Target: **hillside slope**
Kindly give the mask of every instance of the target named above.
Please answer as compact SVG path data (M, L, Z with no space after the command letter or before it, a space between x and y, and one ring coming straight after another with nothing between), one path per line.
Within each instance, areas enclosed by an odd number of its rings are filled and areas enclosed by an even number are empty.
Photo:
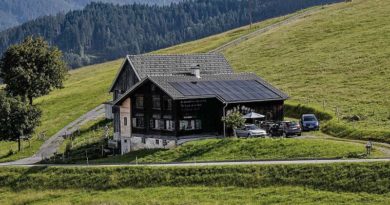
M114 61L88 66L75 70L71 71L65 83L65 88L60 90L56 90L49 95L40 98L34 101L43 110L42 125L36 130L36 134L30 142L22 142L24 149L20 152L11 154L10 150L17 151L17 144L14 142L0 142L0 162L15 160L32 156L39 148L44 141L68 124L90 110L91 110L102 103L111 99L108 90L123 60L122 58ZM213 47L217 47L221 45L257 29L265 27L272 23L279 22L287 17L280 17L255 24L251 29L247 26L229 31L216 36L217 41L213 43ZM201 41L208 41L208 38Z
M375 130L390 130L390 110L389 106L390 92L388 81L390 60L389 34L390 16L386 15L390 7L390 2L376 0L370 1L356 0L352 3L341 3L324 7L324 9L302 20L269 32L264 35L249 40L235 47L228 49L225 53L237 71L250 71L255 72L270 82L290 94L292 101L322 107L322 100L326 99L325 107L328 112L334 112L334 106L339 107L341 115L349 116L358 113L363 119L359 122L349 123L343 120L339 122L357 128ZM38 133L47 130L47 137L59 130L65 125L101 103L106 100L110 99L107 90L122 61L118 60L102 64L90 66L73 72L65 85L65 89L56 91L50 95L36 101L44 111L43 125L38 129ZM249 32L248 26L232 31L159 51L156 53L179 53L206 52ZM0 143L0 162L30 156L42 142L35 140L31 148L10 157L1 157L5 155L11 145L10 143ZM285 18L281 17L265 21L253 27L261 28Z
M390 34L390 1L376 0L367 1L361 0L354 0L353 3L341 3L330 7L316 14L299 21L272 31L264 35L249 40L224 52L237 71L245 71L254 72L290 94L292 100L300 103L320 106L331 112L339 111L340 118L349 119L355 115L359 116L360 121L350 122L352 126L365 129L390 130Z
M194 0L162 7L146 5L127 5L123 6L110 4L96 3L91 3L82 10L74 11L64 14L39 18L33 21L27 22L20 26L0 32L0 53L4 52L10 45L21 42L24 38L31 35L40 36L63 51L65 59L70 66L75 68L80 66L98 63L119 58L127 54L138 54L148 52L223 32L245 25L249 23L248 6L248 0L237 1L233 0ZM255 0L252 5L252 16L254 21L259 21L292 13L313 6L336 2L341 0Z

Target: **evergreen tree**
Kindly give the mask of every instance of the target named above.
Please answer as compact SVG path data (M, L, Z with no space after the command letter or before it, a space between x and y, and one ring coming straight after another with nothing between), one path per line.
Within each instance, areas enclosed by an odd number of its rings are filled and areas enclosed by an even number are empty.
M341 0L252 0L251 9L252 16L248 14L248 0L192 0L166 6L157 6L140 4L126 5L122 6L113 4L91 3L82 10L69 12L65 15L50 16L41 18L24 24L20 26L0 33L0 53L4 52L9 46L22 41L28 35L41 36L50 43L59 47L64 53L65 58L70 66L77 67L90 63L97 63L122 57L127 54L133 54L144 53L181 43L197 39L249 24L251 16L254 22L283 15L312 6L336 2Z

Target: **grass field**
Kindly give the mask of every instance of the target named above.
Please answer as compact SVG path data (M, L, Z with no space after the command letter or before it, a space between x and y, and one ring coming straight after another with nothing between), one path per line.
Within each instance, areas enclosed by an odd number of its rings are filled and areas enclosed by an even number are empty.
M45 139L51 136L68 124L90 110L110 99L108 92L108 88L121 64L122 60L118 60L102 64L86 67L72 71L65 82L64 89L53 91L50 95L39 98L33 102L43 110L42 122L41 126L36 130L36 134L30 143L30 147L28 147L29 142L23 142L24 149L20 152L9 156L6 156L10 149L17 151L17 142L0 142L0 162L14 160L31 156L37 151ZM38 135L43 132L45 132L46 138L38 139Z
M254 38L229 49L224 53L237 71L254 72L263 77L274 85L288 93L291 97L291 101L322 107L325 100L325 109L333 113L338 107L341 118L356 115L360 116L360 121L347 123L352 127L363 129L381 130L390 131L390 85L388 81L390 77L390 18L388 14L390 7L390 1L376 0L369 1L361 0L355 0L351 3L342 3L330 6L316 14L302 20L269 32L264 35Z
M67 139L62 145L55 162L60 163L86 163L86 152L88 152L89 163L133 163L138 162L142 163L165 162L181 162L204 161L248 160L291 159L333 158L358 158L365 157L365 151L364 144L354 142L340 141L325 138L318 133L304 133L303 138L294 139L296 138L281 139L277 138L271 139L237 139L233 138L221 139L213 139L190 142L171 150L144 150L133 152L123 156L102 157L101 152L101 148L104 143L104 126L108 125L110 129L109 133L112 137L112 123L104 120L97 120L89 123L81 127L81 134L73 139ZM370 157L383 157L387 154L375 147ZM62 153L66 153L67 160L62 160Z
M357 158L365 153L365 149L363 145L344 142L340 142L328 140L316 139L226 139L222 140L218 139L212 140L204 140L187 143L177 148L170 150L146 150L133 152L123 156L119 156L93 161L90 163L121 163L136 162L136 156L139 163L162 162L182 162L205 161L247 160L289 159L331 158ZM381 156L382 152L376 151L372 156Z
M359 114L361 120L357 122L348 122L341 119L337 124L332 124L333 128L339 128L338 135L366 135L366 138L379 139L383 141L389 141L383 133L390 134L390 90L389 83L390 47L385 45L390 44L390 17L388 13L390 6L390 2L381 0L366 1L362 0L355 0L351 3L341 3L325 7L316 13L297 22L271 31L260 37L250 39L224 52L236 71L246 71L255 72L277 87L290 94L292 100L287 103L299 103L322 108L323 104L327 112L334 113L336 106L340 112L340 118ZM91 66L72 72L65 84L65 89L56 91L48 96L35 100L44 111L42 126L38 127L37 134L46 130L46 137L50 136L67 124L81 115L109 98L107 91L122 61L118 60L102 64ZM159 51L155 53L183 53L206 52L249 32L248 26L225 33ZM44 141L35 139L31 140L31 147L11 156L5 156L11 149L16 150L16 143L0 142L0 161L7 161L32 155ZM260 23L254 26L260 28L285 18L285 16ZM366 130L374 130L378 133L356 131L355 128ZM344 129L340 124L346 124L349 130ZM328 131L332 134L337 132Z
M136 205L141 204L230 204L344 204L347 202L349 204L387 204L390 199L390 195L386 194L348 193L342 193L317 190L295 186L273 186L264 188L249 188L227 187L223 188L215 187L166 187L133 189L124 189L101 191L71 190L49 190L41 191L27 190L18 192L7 189L0 189L0 204L8 205L9 204L17 205L32 204L51 204L55 205L76 204L132 204Z
M69 76L65 83L64 89L54 91L50 95L37 99L34 103L38 104L43 111L42 124L37 130L37 135L45 131L46 139L74 120L103 102L110 100L108 92L110 86L123 60L123 59L85 67L77 70L71 71ZM282 20L286 18L286 16L281 17L254 24L251 29L247 26L220 34L195 43L191 42L182 46L157 51L157 53L169 53L197 52L205 52L237 38L254 30ZM27 142L24 143L24 148L21 152L8 156L9 150L17 151L17 144L14 142L0 142L0 162L9 161L27 157L33 155L38 149L45 139L39 139L35 135L28 146Z

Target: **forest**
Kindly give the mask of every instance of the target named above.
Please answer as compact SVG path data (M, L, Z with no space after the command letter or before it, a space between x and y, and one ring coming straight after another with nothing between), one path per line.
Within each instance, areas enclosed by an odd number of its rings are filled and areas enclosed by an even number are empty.
M100 3L90 3L82 10L78 10L54 16L47 16L25 23L20 26L0 32L0 53L3 53L8 46L19 42L29 35L42 36L51 44L57 46L63 51L66 61L70 67L75 68L85 65L102 62L122 57L127 54L140 54L200 38L249 24L251 15L254 22L291 13L312 6L337 2L341 0L257 0L253 1L245 0L192 0L164 6L139 4L125 5L119 5Z
M167 5L172 3L178 2L182 0L0 0L0 31L2 31L12 27L17 26L23 23L37 18L43 16L51 15L55 15L59 13L65 13L72 10L82 9L88 4L92 2L97 2L118 4L120 5L137 3L148 4Z

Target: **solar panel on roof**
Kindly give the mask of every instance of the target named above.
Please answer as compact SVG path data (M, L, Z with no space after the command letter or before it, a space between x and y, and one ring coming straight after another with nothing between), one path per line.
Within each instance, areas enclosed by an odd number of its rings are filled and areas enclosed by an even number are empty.
M227 102L244 101L260 101L274 99L278 99L283 98L259 82L255 80L227 80L225 81L208 81L186 82L171 82L170 84L178 91L185 96L209 96L211 95L220 97Z

